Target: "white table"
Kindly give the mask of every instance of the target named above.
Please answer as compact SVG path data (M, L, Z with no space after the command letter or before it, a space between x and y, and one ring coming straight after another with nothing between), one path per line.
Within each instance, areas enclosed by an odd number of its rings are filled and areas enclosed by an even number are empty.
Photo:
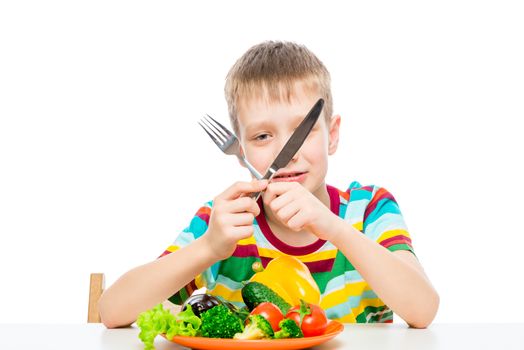
M346 324L343 332L332 340L313 349L323 350L348 349L352 350L363 349L369 350L398 349L423 349L427 350L440 349L452 350L457 349L498 349L503 350L524 349L524 323L520 324L434 324L425 330L411 329L401 324L382 324L378 325ZM86 349L143 350L143 345L137 336L139 330L135 327L130 328L109 330L100 324L43 325L8 324L0 324L0 349L11 350L39 350ZM157 336L155 345L158 350L175 350L186 349Z

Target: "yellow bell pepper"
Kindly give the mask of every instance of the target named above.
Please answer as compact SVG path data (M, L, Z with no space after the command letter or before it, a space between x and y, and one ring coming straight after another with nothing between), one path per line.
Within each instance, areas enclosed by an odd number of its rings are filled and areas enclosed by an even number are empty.
M292 306L300 305L300 299L313 304L320 304L320 291L307 266L295 257L286 255L282 255L270 261L264 270L260 262L253 263L253 268L256 273L252 276L250 280L264 284L273 290Z

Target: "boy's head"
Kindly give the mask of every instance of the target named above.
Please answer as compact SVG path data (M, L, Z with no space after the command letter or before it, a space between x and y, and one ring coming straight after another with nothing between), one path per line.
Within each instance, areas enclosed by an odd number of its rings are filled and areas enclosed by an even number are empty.
M332 116L332 100L330 88L330 75L322 63L316 56L303 46L287 42L265 42L249 49L235 64L231 69L226 80L225 92L232 124L242 146L242 150L252 165L261 173L265 173L293 132L320 97L325 101L322 114L304 143L286 167L279 170L271 182L298 182L323 201L327 201L327 192L325 188L325 177L327 173L328 157L336 151L338 142L340 116Z
M241 137L238 122L239 105L253 99L262 99L269 103L278 102L289 102L293 96L296 82L303 82L305 87L315 94L323 98L325 102L323 109L323 114L327 121L332 116L333 108L332 98L330 85L331 81L329 72L320 60L309 50L304 46L291 42L267 41L252 47L241 57L237 61L230 70L227 76L225 88L225 95L228 106L231 123L237 136Z

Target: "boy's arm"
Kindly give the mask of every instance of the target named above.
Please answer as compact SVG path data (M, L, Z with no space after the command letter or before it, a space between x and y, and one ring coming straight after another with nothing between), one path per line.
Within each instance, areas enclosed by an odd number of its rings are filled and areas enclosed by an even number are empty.
M135 321L139 313L151 308L171 296L216 262L230 256L233 252L238 241L248 237L253 234L253 219L259 212L258 204L251 198L242 196L247 193L257 192L265 189L268 181L254 181L249 183L245 182L238 182L215 198L209 221L209 225L205 234L186 246L147 264L134 268L123 275L109 288L104 292L99 302L99 310L102 321L109 329L128 325Z
M128 325L135 321L139 313L153 307L161 301L166 299L182 288L197 275L214 264L217 260L214 253L210 249L211 245L207 241L206 234L187 246L172 253L144 265L136 267L123 275L109 288L103 294L99 303L99 310L102 322L109 328L119 327Z
M428 326L436 315L439 303L439 296L431 284L418 261L411 252L399 250L392 252L371 238L356 229L348 222L336 215L301 185L297 183L273 183L269 185L264 198L264 202L282 222L292 229L298 231L306 229L313 233L320 238L331 242L342 252L373 290L390 308L407 322L411 327L424 328Z
M360 232L349 223L338 217L333 216L334 222L332 228L333 235L330 240L346 257L381 299L396 313L412 327L419 328L425 328L431 323L435 316L439 305L439 296L426 276L421 265L412 253L408 251L398 251L392 252Z

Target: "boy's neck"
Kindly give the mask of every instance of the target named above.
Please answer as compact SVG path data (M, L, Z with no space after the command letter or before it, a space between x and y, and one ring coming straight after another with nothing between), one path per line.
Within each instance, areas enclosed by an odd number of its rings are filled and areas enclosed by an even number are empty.
M311 232L305 230L299 231L294 231L290 229L276 218L276 216L268 206L264 206L265 217L268 225L275 236L283 242L291 246L298 247L306 246L315 242L319 239ZM321 202L329 208L331 203L328 191L327 190L325 182L314 194Z

